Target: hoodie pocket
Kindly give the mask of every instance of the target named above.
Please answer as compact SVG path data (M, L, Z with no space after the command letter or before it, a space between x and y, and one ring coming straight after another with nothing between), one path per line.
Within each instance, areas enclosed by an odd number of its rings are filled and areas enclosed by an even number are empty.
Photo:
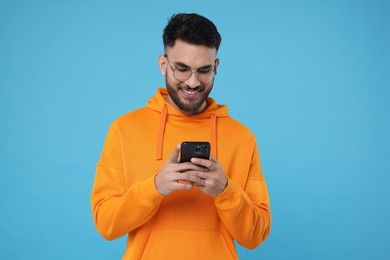
M183 259L190 260L194 259L199 260L199 259L206 260L223 260L236 259L230 250L222 234L216 231L204 231L182 230L153 230L151 234L143 255L142 260L153 260L157 259L166 260Z

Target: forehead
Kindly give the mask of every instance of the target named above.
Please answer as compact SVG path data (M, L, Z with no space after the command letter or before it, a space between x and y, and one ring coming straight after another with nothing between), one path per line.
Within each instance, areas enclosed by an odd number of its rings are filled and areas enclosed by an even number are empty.
M190 44L180 40L177 40L174 46L165 50L169 58L176 62L180 62L194 68L201 67L207 65L214 65L217 53L217 50L206 46L200 45L196 45Z

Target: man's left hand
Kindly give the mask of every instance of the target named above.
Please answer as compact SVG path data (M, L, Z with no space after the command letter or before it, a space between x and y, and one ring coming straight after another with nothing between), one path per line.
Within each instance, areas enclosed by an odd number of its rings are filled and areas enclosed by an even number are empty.
M197 158L192 158L191 163L207 168L209 172L197 171L193 171L187 172L194 175L202 179L197 183L191 183L198 187L205 193L212 196L216 196L223 192L226 187L228 182L227 178L224 173L222 167L216 159L212 155L209 160Z

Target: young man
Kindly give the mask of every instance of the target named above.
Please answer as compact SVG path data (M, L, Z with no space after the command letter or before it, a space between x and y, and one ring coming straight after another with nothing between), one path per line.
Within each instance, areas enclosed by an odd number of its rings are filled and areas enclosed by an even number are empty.
M127 246L123 259L224 259L238 259L234 241L249 249L253 249L266 239L270 229L271 218L267 188L261 170L260 161L255 138L247 128L230 117L226 106L219 105L208 96L212 89L219 62L217 54L221 38L214 24L206 18L196 14L177 14L172 17L164 30L163 38L165 54L158 57L159 66L166 82L166 88L158 89L155 97L151 98L145 107L126 114L117 119L110 127L101 157L97 166L95 181L92 193L92 207L95 224L102 236L109 240L128 234ZM211 154L210 159L193 158L190 162L179 163L180 153L180 143L184 141L206 141L211 143Z

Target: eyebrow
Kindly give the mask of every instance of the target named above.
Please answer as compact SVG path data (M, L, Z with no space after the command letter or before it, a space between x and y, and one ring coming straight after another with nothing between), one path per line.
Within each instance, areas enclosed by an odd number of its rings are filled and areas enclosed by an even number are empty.
M186 64L179 61L174 62L175 65L191 69L191 67L187 65ZM210 64L208 65L207 65L197 68L197 70L206 69L214 68L212 67L214 66Z

